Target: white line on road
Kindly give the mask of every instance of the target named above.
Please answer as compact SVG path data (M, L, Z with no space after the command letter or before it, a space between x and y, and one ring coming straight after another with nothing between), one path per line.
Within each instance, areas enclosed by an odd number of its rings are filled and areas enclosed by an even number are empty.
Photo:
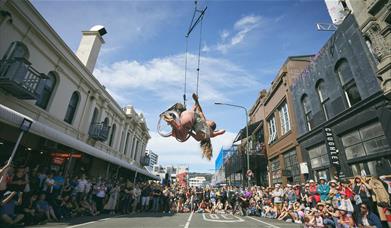
M71 226L67 226L67 228L72 228L76 227L83 226L95 223L96 222L98 221L91 221L93 222L89 222L75 225Z
M216 214L217 218L218 219L211 219L206 217L205 213L201 214L203 215L203 219L206 221L213 222L230 223L245 222L243 221L246 221L241 218L236 216L232 216L238 219L236 220L220 220L218 216ZM212 217L210 218L215 218L211 216L214 214L208 214ZM224 219L228 219L226 217L222 216Z
M191 213L184 227L184 228L188 228L190 224L191 218L192 220L193 212L191 212Z
M247 216L246 217L254 220L269 226L270 227L277 228L281 228L279 227L274 225L260 220Z

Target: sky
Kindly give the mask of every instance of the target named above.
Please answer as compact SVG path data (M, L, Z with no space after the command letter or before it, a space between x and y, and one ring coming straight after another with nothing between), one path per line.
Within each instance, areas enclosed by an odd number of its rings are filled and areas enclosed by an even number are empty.
M331 22L323 0L265 0L229 1L217 0L199 1L199 8L208 7L202 24L202 35L200 35L200 26L195 27L188 40L188 51L187 88L188 106L192 105L191 94L196 91L196 73L199 45L201 36L201 49L199 91L200 102L208 119L216 120L218 129L225 129L227 133L213 139L214 156L211 162L202 157L199 146L193 139L181 144L173 138L164 138L158 135L156 130L159 114L177 102L183 102L186 49L186 35L194 10L194 1L187 0L177 1L165 1L87 0L82 1L34 0L31 2L71 49L76 52L81 38L81 31L89 30L93 25L104 25L108 33L103 36L105 43L102 47L93 75L102 83L121 106L132 105L145 116L151 137L147 147L159 155L159 163L163 165L176 164L188 164L191 172L214 172L214 161L221 147L229 147L240 129L245 126L245 115L243 110L226 106L216 106L213 102L225 102L251 108L262 89L267 89L288 56L315 54L332 34L328 32L318 32L315 24L319 22Z

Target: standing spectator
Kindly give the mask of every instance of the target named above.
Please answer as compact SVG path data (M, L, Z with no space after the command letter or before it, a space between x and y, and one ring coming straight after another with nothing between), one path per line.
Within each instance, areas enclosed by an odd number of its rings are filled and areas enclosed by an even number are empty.
M141 192L141 203L142 211L147 211L149 208L149 202L151 191L151 190L150 186L146 185L147 186L144 186Z
M43 191L47 193L49 195L51 195L53 192L53 187L55 183L54 179L53 178L53 173L49 173L43 183Z
M317 192L320 196L320 200L324 202L329 200L329 195L330 189L329 184L326 183L326 178L321 176L319 185L317 187Z
M310 202L310 206L311 208L315 208L318 202L320 202L320 196L317 190L317 188L316 184L314 180L310 180L309 182L309 186Z
M109 211L110 214L113 215L115 214L115 211L119 197L120 188L120 184L119 186L118 184L111 188L109 195L109 199L105 206L104 207L105 210Z
M86 192L86 186L88 182L86 178L86 175L84 174L82 174L81 178L77 180L77 182L76 191L79 199L83 198L82 197Z
M132 209L132 213L135 213L137 209L137 207L140 202L141 190L138 184L136 184L133 190L133 198Z
M370 205L371 210L372 208L372 204L370 191L369 191L371 188L365 181L362 177L358 176L356 176L354 180L354 183L352 189L354 193L354 198L356 205L358 205L362 203L367 203L365 204Z
M281 210L282 206L282 202L283 200L282 198L284 194L283 190L280 185L281 184L277 184L276 183L275 188L272 193L272 197L274 198L274 205L279 209L277 210Z
M54 195L57 196L59 195L64 185L65 180L62 174L62 172L57 172L55 176L53 178L54 181L53 190Z
M100 181L97 185L96 191L97 189L96 196L96 207L99 213L101 213L103 210L103 206L104 200L106 196L107 187L103 181Z
M160 191L159 186L155 186L155 188L153 190L152 196L153 201L153 205L152 210L154 212L158 212L159 210L160 205L159 203L161 195L161 189Z
M18 192L24 192L25 189L27 184L25 170L23 167L17 167L15 175L11 178L11 182L8 185L8 190Z

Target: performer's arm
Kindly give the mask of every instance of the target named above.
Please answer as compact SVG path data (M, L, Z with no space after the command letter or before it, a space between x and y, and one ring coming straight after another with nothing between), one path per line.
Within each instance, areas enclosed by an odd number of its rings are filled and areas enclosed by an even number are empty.
M195 105L193 107L193 111L197 111L200 115L203 120L206 121L206 118L199 103L198 99L198 95L194 93L193 94L193 98L195 102Z
M225 133L225 130L217 130L219 131L215 131L211 133L211 137L215 137L221 135Z

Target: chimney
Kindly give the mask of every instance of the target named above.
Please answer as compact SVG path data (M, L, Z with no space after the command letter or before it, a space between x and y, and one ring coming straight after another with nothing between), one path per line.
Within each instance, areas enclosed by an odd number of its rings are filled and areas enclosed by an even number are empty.
M78 49L76 53L77 56L81 61L88 69L91 73L93 72L101 46L104 42L102 36L106 34L107 32L104 26L99 25L95 25L88 31L83 31L82 33L83 35Z

